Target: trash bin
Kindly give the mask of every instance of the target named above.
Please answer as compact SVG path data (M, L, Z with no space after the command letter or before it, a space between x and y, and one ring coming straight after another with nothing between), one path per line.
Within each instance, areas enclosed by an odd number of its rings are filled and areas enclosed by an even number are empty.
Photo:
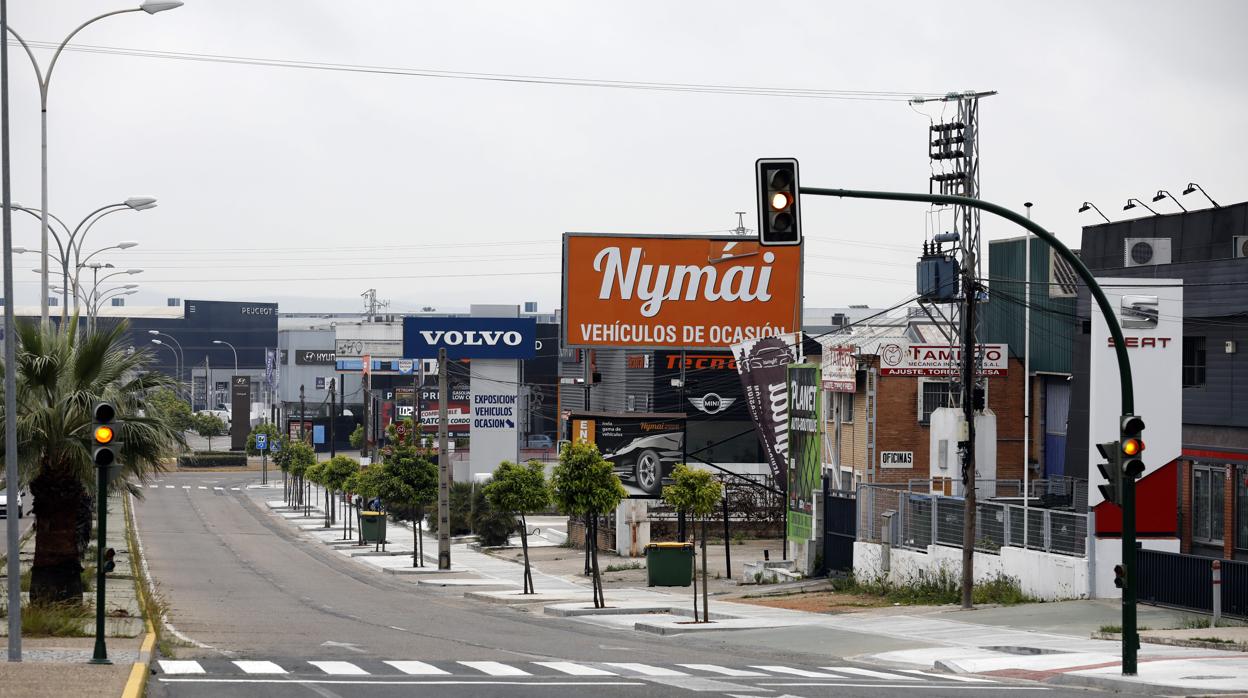
M690 586L692 582L694 551L693 543L663 542L646 545L646 556L648 572L648 586Z
M386 530L386 517L384 513L373 511L362 511L360 514L360 527L362 539L365 543L384 543Z

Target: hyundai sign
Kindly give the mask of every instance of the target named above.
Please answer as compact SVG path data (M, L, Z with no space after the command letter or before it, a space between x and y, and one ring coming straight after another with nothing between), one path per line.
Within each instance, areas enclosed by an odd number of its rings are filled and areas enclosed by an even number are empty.
M410 359L436 358L440 349L446 348L448 359L532 359L536 354L536 322L534 318L451 318L405 317L403 327L403 357Z

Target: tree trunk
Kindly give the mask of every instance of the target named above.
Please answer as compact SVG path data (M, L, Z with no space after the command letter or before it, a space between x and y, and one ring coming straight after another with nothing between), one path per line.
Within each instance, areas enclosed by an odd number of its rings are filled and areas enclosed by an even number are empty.
M702 519L702 536L701 545L702 567L702 580L703 622L709 622L709 612L707 578L707 551L706 547L707 529L707 521L708 515L704 515Z
M59 475L45 465L43 472L30 483L30 491L34 498L32 510L36 517L35 528L36 550L31 572L30 593L31 603L81 603L84 590L81 575L83 570L79 549L79 511L84 499L90 499L81 482L69 475ZM15 515L10 514L10 519L15 521Z
M691 565L692 563L691 576L694 605L694 622L696 623L700 621L698 602L698 588L697 571L696 548L695 549L695 555L691 557ZM695 546L697 541L695 540L690 543Z
M530 569L529 553L527 543L527 523L524 514L520 514L522 546L524 561L523 584L524 594L530 594L534 593Z
M591 559L592 570L595 593L595 608L605 608L605 596L603 590L597 552L598 524L597 515L592 515L593 527L593 537Z
M590 541L592 533L592 524L589 517L585 515L584 519L585 543L584 573L587 577L591 575L591 564Z

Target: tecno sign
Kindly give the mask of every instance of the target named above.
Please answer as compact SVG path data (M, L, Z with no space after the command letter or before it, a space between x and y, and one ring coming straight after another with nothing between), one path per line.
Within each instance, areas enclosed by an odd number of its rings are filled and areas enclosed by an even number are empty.
M564 346L577 347L599 346L702 349L728 346L746 340L791 332L801 326L801 247L760 248L755 241L739 238L624 236L568 233L564 238Z
M434 318L408 317L403 320L403 356L410 359L436 358L440 349L446 349L448 359L528 359L536 355L536 321L532 318Z

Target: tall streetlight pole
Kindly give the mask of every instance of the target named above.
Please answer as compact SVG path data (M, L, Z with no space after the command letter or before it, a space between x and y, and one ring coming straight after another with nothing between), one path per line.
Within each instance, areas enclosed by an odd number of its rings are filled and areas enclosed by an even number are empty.
M165 337L173 342L177 349L176 353L178 354L179 361L176 369L177 373L176 380L180 385L182 381L182 371L186 367L184 351L177 339L168 334L153 329L148 331L148 335ZM189 376L188 378L188 394L189 392Z
M49 230L47 118L48 92L53 71L62 52L70 40L87 26L110 16L141 11L152 14L179 7L184 3L179 0L145 0L139 7L112 11L94 17L81 24L60 42L45 70L43 70L30 47L20 35L6 22L4 27L22 45L30 59L35 72L39 88L41 113L41 246L43 256L41 267L41 322L45 328L49 326L48 297L49 287L47 258Z
M174 357L175 365L175 372L178 377L177 382L180 387L181 385L182 363L178 350L173 345L165 343L162 340L153 338L150 341L154 344L161 346L170 350ZM180 388L178 392L180 393Z
M7 34L0 35L0 212L3 252L4 329L7 340L4 344L4 364L9 370L4 371L5 457L5 475L8 482L6 512L14 512L18 507L19 486L16 390L16 345L13 291L12 244L8 78L8 43ZM20 662L22 658L21 645L22 612L20 584L11 583L7 584L8 629L8 661ZM20 575L19 546L19 526L13 524L14 519L10 518L6 525L7 559L7 580L18 580ZM7 0L0 0L0 25L8 27Z
M75 268L80 262L81 241L94 225L106 215L126 210L139 211L148 210L157 206L156 198L148 196L136 196L128 198L123 202L100 207L85 217L72 229L60 218L49 212L48 217L60 225L65 236L64 242L57 234L55 228L50 228L50 232L58 247L63 274L63 287L69 289L70 254L72 251ZM9 207L14 210L20 210L42 220L43 211L12 202ZM67 299L62 300L62 323L68 319L68 310ZM131 243L121 249L134 246L138 243ZM75 238L79 242L75 246Z
M238 358L236 349L234 345L226 341L220 340L212 340L213 344L228 346L232 351L234 360L234 375L238 375L239 368L238 363Z

